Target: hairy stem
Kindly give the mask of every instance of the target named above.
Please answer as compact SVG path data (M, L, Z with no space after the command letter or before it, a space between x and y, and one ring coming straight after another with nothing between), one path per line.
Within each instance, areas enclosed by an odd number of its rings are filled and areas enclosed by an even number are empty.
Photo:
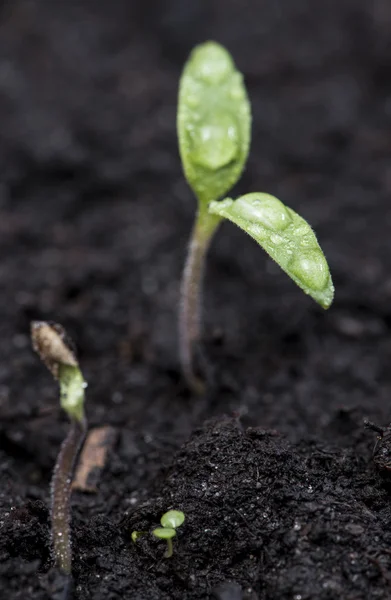
M54 556L57 566L67 574L71 575L72 551L71 547L70 514L71 484L78 455L85 437L86 431L86 420L78 421L72 418L70 430L61 447L54 470L51 485L51 505L52 539Z
M206 204L202 203L199 208L192 233L186 261L183 273L180 296L179 329L179 352L182 371L189 386L194 393L201 394L204 390L204 384L194 371L194 353L196 345L200 341L201 327L201 305L202 287L205 257L211 241L221 219L208 213Z

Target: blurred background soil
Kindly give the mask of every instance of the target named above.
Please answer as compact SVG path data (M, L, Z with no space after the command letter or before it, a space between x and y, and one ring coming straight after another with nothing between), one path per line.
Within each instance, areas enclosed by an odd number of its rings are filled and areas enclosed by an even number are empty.
M51 470L67 427L53 380L30 349L29 324L32 319L61 321L77 344L80 360L88 383L88 415L91 426L111 424L118 436L96 494L75 493L73 501L75 599L140 599L295 600L341 598L348 600L391 597L391 510L389 481L375 470L371 457L375 437L361 427L364 416L387 425L391 406L391 208L391 6L387 0L178 0L133 2L129 0L11 0L0 6L0 591L7 600L56 598L49 543L48 502ZM328 258L337 291L334 305L326 314L289 281L252 240L229 224L221 226L210 251L205 284L205 351L212 367L214 384L205 398L191 398L180 378L176 341L178 287L196 203L184 180L178 156L175 126L178 78L192 45L212 38L228 47L247 82L253 113L253 141L248 167L235 191L269 191L310 221ZM172 560L163 560L164 545L147 536L134 546L130 531L156 527L163 512L171 507L184 510L188 519L178 535Z

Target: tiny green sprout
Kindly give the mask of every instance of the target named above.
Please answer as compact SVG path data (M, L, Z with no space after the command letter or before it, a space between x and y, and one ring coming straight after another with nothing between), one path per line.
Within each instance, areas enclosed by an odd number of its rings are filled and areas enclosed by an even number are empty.
M182 279L179 321L179 351L182 370L189 387L196 393L203 393L205 386L194 369L194 353L201 335L201 291L205 259L209 245L221 221L227 219L236 224L256 240L304 292L308 294L324 308L328 308L332 302L334 290L327 262L312 230L306 221L276 198L264 193L245 194L234 201L230 198L221 199L239 179L247 159L250 145L251 115L250 105L241 73L237 70L229 53L220 45L214 42L207 42L195 48L184 68L179 87L177 126L180 155L185 176L198 200L198 208Z
M73 350L63 328L58 324L43 322L32 322L31 331L33 347L59 384L60 388L60 401L62 407L68 415L71 423L70 429L61 447L54 470L51 483L51 522L53 550L54 558L57 565L66 575L71 576L72 559L70 521L70 508L71 484L78 455L86 434L87 424L84 412L84 392L86 385Z
M145 536L145 532L137 531L133 531L131 535L131 538L134 543L136 543L144 534Z
M153 530L152 534L159 539L163 539L167 541L167 547L166 551L164 555L165 558L170 558L173 553L173 547L172 540L176 535L176 528L182 525L185 520L185 516L183 512L175 510L170 510L163 515L160 522L161 522L162 527L156 528Z

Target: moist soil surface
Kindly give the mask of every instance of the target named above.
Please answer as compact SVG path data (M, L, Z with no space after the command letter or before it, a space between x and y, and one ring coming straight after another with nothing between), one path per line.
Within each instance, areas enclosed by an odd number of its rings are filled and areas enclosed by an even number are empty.
M0 152L2 171L0 194L0 527L0 590L6 600L46 600L63 598L63 580L52 566L48 512L51 471L69 423L59 407L57 386L31 349L28 330L32 319L60 321L74 340L88 385L87 410L90 428L110 424L116 435L95 493L74 492L72 503L74 599L221 600L387 599L391 597L391 485L372 459L376 435L363 427L364 416L384 426L390 421L391 395L391 77L391 9L387 0L179 1L15 0L2 4L0 47ZM210 382L206 396L193 398L181 379L177 354L177 311L179 282L196 203L180 172L175 127L177 84L184 60L195 43L212 38L228 46L245 76L253 108L253 143L248 166L236 192L267 191L282 199L311 222L329 261L336 289L335 303L327 313L305 297L252 240L228 223L220 227L210 251L205 279L203 353ZM183 509L187 518L174 541L174 557L164 559L165 544L149 534L169 508ZM133 544L132 530L148 532ZM380 449L389 452L386 439Z

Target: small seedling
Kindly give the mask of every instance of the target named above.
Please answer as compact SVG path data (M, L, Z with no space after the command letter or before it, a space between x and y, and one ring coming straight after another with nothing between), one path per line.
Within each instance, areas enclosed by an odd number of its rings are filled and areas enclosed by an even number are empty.
M170 558L173 553L173 545L172 540L176 535L176 528L182 525L185 519L185 515L182 511L170 510L163 515L160 522L162 526L153 530L153 535L159 539L163 539L167 541L167 547L166 551L164 555L165 558Z
M220 45L214 42L208 42L195 48L186 64L180 81L177 123L179 147L184 174L198 201L198 208L182 279L179 324L179 345L181 368L190 388L197 393L204 392L204 384L195 372L193 355L200 338L201 319L200 314L202 281L206 253L215 232L224 218L232 221L257 241L263 248L300 287L324 308L328 308L332 303L334 290L327 263L313 231L306 221L276 198L266 193L249 193L234 200L230 198L219 201L235 184L243 171L249 152L251 123L251 114L249 102L241 73L237 70L229 53Z
M138 531L133 531L131 535L131 538L134 543L136 543L142 536L146 534L146 532Z
M51 529L54 558L57 566L67 575L71 575L72 560L70 522L70 507L71 485L77 458L86 434L87 424L84 412L84 392L86 385L78 364L76 357L67 340L64 329L58 324L43 322L33 322L31 328L32 341L34 349L59 383L61 405L70 418L71 426L67 436L61 447L54 470L51 483Z

